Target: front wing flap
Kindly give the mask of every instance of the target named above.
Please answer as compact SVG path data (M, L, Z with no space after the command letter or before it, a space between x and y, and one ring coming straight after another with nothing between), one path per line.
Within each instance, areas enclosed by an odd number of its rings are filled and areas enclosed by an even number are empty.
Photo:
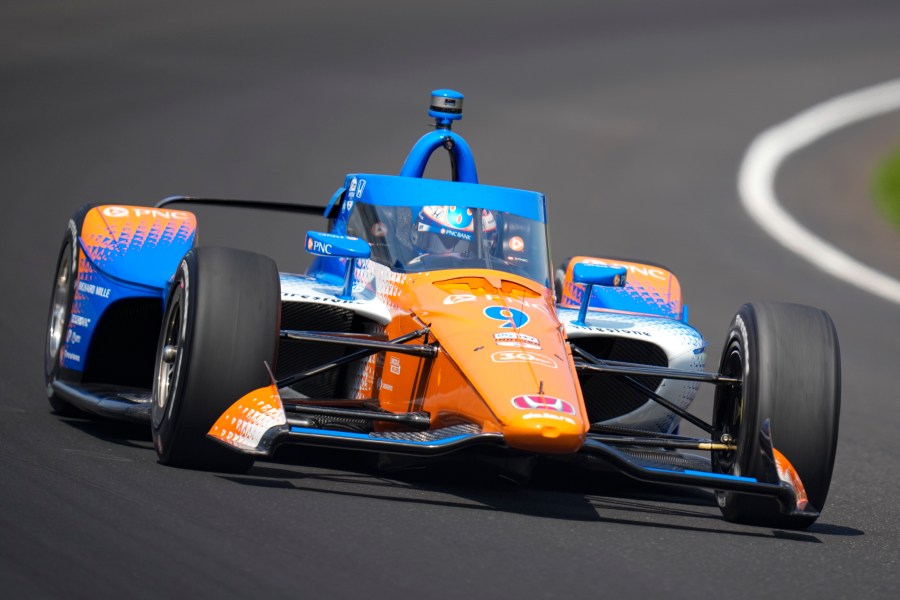
M277 385L269 370L272 383L247 394L237 401L217 420L208 433L209 437L235 450L252 455L269 456L282 444L296 444L420 456L438 456L476 445L506 446L501 433L484 433L477 424L468 423L424 431L398 431L361 433L320 429L303 420L291 421L287 418ZM818 516L817 510L809 504L802 482L788 460L772 446L770 425L767 419L760 433L761 449L770 468L763 481L756 478L726 474L663 463L647 463L617 448L589 436L579 452L596 457L632 478L651 483L696 487L773 497L777 500L784 514Z

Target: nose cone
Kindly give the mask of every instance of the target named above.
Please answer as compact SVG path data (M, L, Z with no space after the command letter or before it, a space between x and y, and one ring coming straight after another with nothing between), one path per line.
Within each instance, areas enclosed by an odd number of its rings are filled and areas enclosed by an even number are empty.
M549 294L504 281L466 286L464 295L455 287L441 294L439 302L432 302L422 320L429 323L441 346L488 408L509 446L521 450L542 453L570 453L578 451L584 442L588 425L577 379ZM516 293L502 292L514 289Z
M520 395L512 399L511 404L520 412L511 416L503 428L503 434L509 446L522 450L544 453L573 453L580 449L585 440L586 424L577 404L563 399L546 395Z

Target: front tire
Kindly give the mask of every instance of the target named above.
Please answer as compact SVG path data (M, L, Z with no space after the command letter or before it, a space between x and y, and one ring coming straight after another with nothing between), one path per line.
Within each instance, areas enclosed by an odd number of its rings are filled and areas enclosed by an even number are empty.
M826 312L809 306L761 301L743 305L732 321L719 369L723 375L742 378L742 385L717 387L713 412L713 424L719 434L726 434L734 438L738 450L732 452L713 452L712 457L713 469L718 472L753 477L765 481L767 469L760 447L759 433L764 421L769 418L774 446L787 457L797 471L805 487L810 504L820 512L824 507L830 485L837 444L840 407L840 358L838 340L832 320ZM815 517L782 514L775 499L730 492L717 492L717 500L724 517L729 521L792 529L803 529L815 522Z
M52 385L60 376L62 356L66 346L77 281L79 248L78 241L78 228L76 224L80 222L91 207L87 206L79 210L69 222L61 247L57 261L48 317L47 334L45 345L45 381L49 403L53 411L62 416L86 416L84 413L54 392Z
M206 437L211 426L226 409L248 392L271 384L264 363L274 367L277 350L280 315L280 281L275 262L264 256L231 248L199 247L187 253L178 268L171 287L157 351L153 392L152 419L153 440L161 463L174 466L236 472L248 470L254 461L252 457L224 447Z

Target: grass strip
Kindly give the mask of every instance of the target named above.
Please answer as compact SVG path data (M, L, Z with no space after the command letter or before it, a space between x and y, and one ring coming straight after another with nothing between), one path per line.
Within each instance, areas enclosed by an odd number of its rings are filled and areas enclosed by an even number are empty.
M878 167L875 172L873 183L873 193L876 203L883 214L896 228L900 229L900 146L892 151Z

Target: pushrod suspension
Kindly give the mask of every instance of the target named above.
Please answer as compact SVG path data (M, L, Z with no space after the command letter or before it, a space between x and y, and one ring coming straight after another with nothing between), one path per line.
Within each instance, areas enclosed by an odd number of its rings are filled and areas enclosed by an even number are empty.
M402 346L406 342L429 334L429 328L423 328L384 342L379 341L375 347L371 346L376 341L370 340L365 342L369 346L340 358L326 362L316 367L280 379L275 383L279 388L293 385L311 377L382 351L382 344L388 344L390 351L398 352L400 348L420 348L425 347L433 349L436 355L436 348L432 346ZM330 343L344 343L351 340L347 337L337 336L325 336L320 334L311 339L304 336L302 341L324 341L321 337L328 337ZM282 339L297 339L301 336L294 334L307 334L311 332L295 332L285 329L282 333ZM360 344L351 343L346 345L356 346Z
M712 434L716 431L713 426L671 402L642 383L618 370L594 369L593 366L606 367L607 363L573 344L572 349L591 364L576 364L576 370L589 371L610 374L623 375L622 379L630 386L646 394L663 407L708 433ZM658 369L651 376L668 377L664 373L666 369ZM649 375L651 374L640 370L641 375Z

